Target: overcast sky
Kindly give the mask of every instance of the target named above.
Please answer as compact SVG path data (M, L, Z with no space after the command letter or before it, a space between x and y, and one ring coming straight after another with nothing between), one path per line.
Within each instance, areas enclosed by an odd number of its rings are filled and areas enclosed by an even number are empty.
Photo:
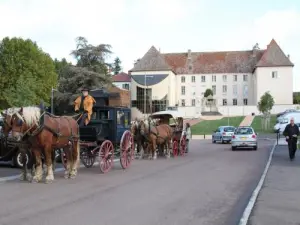
M153 45L162 52L185 52L189 49L196 51L239 50L250 49L257 42L262 49L274 38L286 54L290 54L291 59L294 64L294 90L300 91L300 1L292 0L255 0L249 1L223 0L106 0L22 0L0 0L0 19L1 23L0 38L7 36L29 38L37 42L42 49L53 57L60 58L64 57L73 62L70 51L75 48L75 37L80 36L86 37L90 43L96 45L101 43L112 45L113 57L119 56L122 62L123 70L125 72L132 68L134 60L143 56L149 48Z

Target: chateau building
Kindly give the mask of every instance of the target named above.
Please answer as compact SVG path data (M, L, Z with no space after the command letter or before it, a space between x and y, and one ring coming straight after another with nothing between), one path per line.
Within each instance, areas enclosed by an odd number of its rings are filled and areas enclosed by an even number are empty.
M131 76L131 94L132 106L137 108L141 113L147 113L164 110L169 106L188 107L199 107L203 112L203 94L208 89L213 90L213 97L216 107L221 106L257 105L260 98L268 90L273 97L276 104L293 104L293 64L273 38L265 49L259 49L257 43L251 50L237 51L207 52L192 52L191 50L181 53L161 53L153 45L142 58L135 63L134 67L129 72Z

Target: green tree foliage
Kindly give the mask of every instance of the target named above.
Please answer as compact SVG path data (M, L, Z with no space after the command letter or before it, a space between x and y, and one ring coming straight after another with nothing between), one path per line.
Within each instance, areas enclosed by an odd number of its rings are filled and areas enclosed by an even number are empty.
M121 59L120 61L119 57L116 57L113 64L113 69L114 75L119 74L121 71L122 70L121 65Z
M94 46L88 43L87 39L83 37L77 37L76 40L76 49L71 52L71 55L73 55L77 61L77 66L86 68L91 71L104 74L106 75L108 74L108 70L107 68L111 66L110 64L105 61L107 57L108 56L112 53L110 49L111 49L111 45L107 44L100 44L96 46Z
M263 114L262 119L262 123L261 125L263 130L267 130L270 126L270 114L272 107L273 109L274 104L274 100L272 96L269 92L265 92L264 95L262 95L259 102L258 101L258 106L257 106L259 111Z
M67 61L65 58L62 58L62 60L59 60L55 58L54 61L55 68L57 75L58 73L58 77L59 79L62 73L63 75L63 70L72 65L72 63L68 62Z
M0 43L0 108L5 108L15 106L31 105L40 103L40 101L49 102L51 89L52 87L57 85L57 75L53 61L50 56L41 50L37 45L37 44L28 39L26 40L19 38L11 38L6 37Z
M270 113L270 112L274 105L274 100L272 96L269 92L265 92L264 95L262 95L259 102L258 101L258 106L257 106L259 111L264 114L269 113Z
M213 95L213 91L210 89L206 89L205 94L204 92L204 97L206 97L206 98L211 95L212 97Z

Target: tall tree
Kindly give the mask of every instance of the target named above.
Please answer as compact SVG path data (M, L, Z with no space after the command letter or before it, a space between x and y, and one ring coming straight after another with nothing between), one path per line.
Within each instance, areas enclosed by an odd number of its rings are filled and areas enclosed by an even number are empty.
M205 93L204 94L205 99L206 98L211 95L212 96L213 96L213 92L212 89L206 89Z
M51 89L52 87L57 85L57 75L53 61L50 56L39 48L36 43L28 39L26 40L19 38L11 38L5 37L0 43L0 108L4 108L14 106L19 106L35 104L39 104L40 101L49 102Z
M121 59L120 61L119 57L116 57L114 60L113 66L113 70L114 74L115 75L120 73L122 69L121 66Z
M93 71L99 73L108 74L108 67L111 65L105 61L107 57L108 56L112 53L110 49L111 49L111 45L107 44L100 44L96 46L89 44L86 38L80 36L76 38L76 49L71 52L71 56L72 55L76 58L77 62L77 66L86 68L91 71Z
M63 60L58 60L56 57L54 60L55 70L56 68L56 73L58 74L58 78L60 78L61 74L62 74L64 69L67 67L71 66L73 64L69 62L66 62L68 61L64 58L61 59Z

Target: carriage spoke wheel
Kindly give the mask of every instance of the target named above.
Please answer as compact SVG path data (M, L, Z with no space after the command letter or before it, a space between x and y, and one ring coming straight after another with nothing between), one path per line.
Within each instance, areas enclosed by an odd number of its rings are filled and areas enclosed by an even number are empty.
M178 147L179 149L178 142L177 141L173 141L172 147L173 151L173 157L179 156L178 155Z
M81 157L82 164L83 163L86 168L89 168L93 166L95 161L95 155L87 148L83 147L82 146L80 151L81 153L80 157Z
M183 156L185 155L186 147L186 137L184 136L181 141L180 144L180 155Z
M102 173L106 173L111 170L111 169L113 165L114 147L111 141L107 140L106 140L101 144L99 152L100 159L99 161L100 167L100 169Z
M120 163L122 168L125 169L129 167L134 156L134 142L132 134L128 131L125 131L122 136L122 138L120 144Z

